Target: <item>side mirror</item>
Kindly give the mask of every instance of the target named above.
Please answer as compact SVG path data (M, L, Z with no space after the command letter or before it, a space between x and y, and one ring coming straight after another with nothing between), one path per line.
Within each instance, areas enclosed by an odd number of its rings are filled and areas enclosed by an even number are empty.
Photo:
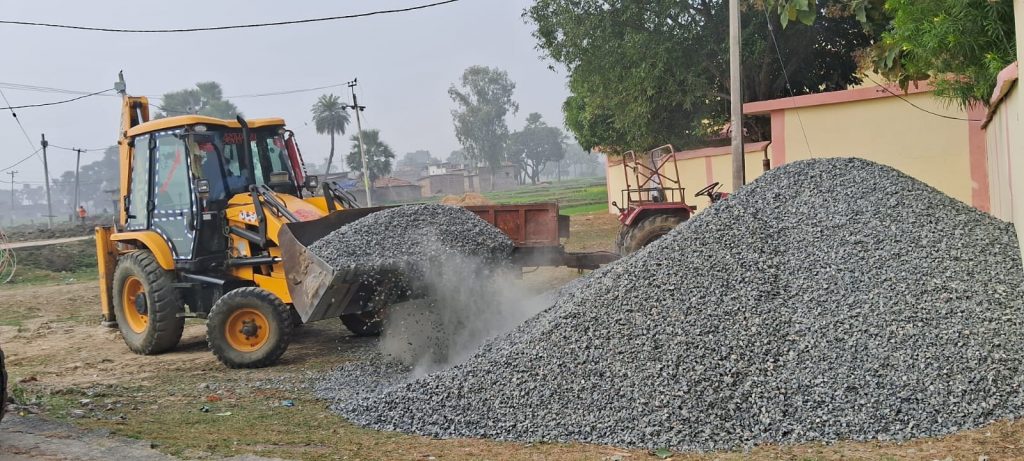
M317 177L312 175L305 176L304 187L312 193L319 187L319 181Z

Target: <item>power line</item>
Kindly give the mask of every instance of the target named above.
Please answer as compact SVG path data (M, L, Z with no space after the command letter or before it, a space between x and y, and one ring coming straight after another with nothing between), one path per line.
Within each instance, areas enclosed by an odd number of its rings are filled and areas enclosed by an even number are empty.
M10 103L6 96L0 88L0 96L8 106L8 110L10 110L12 116L15 120L25 138L30 145L34 147L35 143L31 139L21 122L17 115L11 107Z
M118 95L112 94L105 94L108 90L101 92L91 93L84 91L32 85L4 82L0 82L0 89L4 89L47 93L70 94L90 96L98 96L119 97ZM332 84L314 87L258 93L231 95L224 96L223 99L232 99L253 98L284 95L315 91L344 86L347 83L336 83ZM147 95L143 95L150 99L163 99L163 96ZM151 103L150 105L160 108L157 104ZM18 108L26 106L13 106L12 108Z
M6 82L0 82L0 88L10 90L57 94L87 95L91 92L85 91L59 88ZM110 94L100 93L95 96L113 97L120 98L119 94ZM138 94L135 96L145 96L151 99L162 99L162 96Z
M780 64L780 68L783 74L785 83L791 97L795 97L795 93L790 82L783 57L782 57L780 48L773 29L771 20L769 16L766 8L763 9L766 19L766 24L774 46ZM793 109L797 117L809 155L813 157L814 155L810 145L809 140L799 109Z
M59 24L22 21L0 20L0 24L4 24L56 28L103 32L128 33L171 33L190 32L213 31L276 26L311 23L358 18L379 15L406 12L434 7L456 2L460 0L445 0L438 2L399 9L381 10L347 15L296 20L208 27L165 29L127 29Z
M0 172L9 170L17 166L36 155L42 149L40 148L15 163L5 168L1 169L0 168Z
M9 102L5 101L9 105L6 107L0 107L0 110L5 109L11 110L16 109L31 108L49 106L57 105L76 101L88 97L93 96L112 91L112 89L106 89L104 90L87 94L64 100L45 103L23 105L15 106L11 106Z
M223 96L226 99L253 98L271 96L293 94L305 92L314 91L337 87L346 85L346 83L339 83L335 84L311 88L291 90L286 90L274 92L228 96Z
M865 77L890 94L898 98L904 102L917 109L926 113L939 117L951 120L973 122L983 122L983 120L958 117L937 113L919 106L901 95L894 92L886 86L879 83L865 73Z
M92 148L88 149L82 148L71 148L55 145L51 143L48 147L51 147L68 151L76 151L89 152L100 151L104 151L108 148Z

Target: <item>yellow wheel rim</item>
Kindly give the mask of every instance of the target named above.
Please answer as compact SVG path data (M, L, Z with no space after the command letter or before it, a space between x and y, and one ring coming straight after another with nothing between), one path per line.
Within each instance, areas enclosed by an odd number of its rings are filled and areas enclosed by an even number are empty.
M148 315L139 313L136 307L136 300L139 294L145 294L144 286L141 280L134 276L129 276L124 283L122 293L122 302L124 319L131 330L138 334L144 333L148 325Z
M225 336L228 343L233 349L244 352L251 352L260 349L268 340L270 334L269 321L260 311L252 308L241 308L232 313L227 320L225 327Z

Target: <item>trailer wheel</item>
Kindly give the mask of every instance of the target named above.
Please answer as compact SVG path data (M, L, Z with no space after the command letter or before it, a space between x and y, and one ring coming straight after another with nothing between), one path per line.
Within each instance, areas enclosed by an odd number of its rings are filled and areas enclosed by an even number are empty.
M5 366L3 350L0 350L0 420L2 420L7 406L7 382L8 378Z
M157 354L174 348L180 340L184 326L184 318L178 316L184 306L172 284L173 280L172 273L160 267L152 253L145 251L135 251L119 258L113 277L113 294L114 312L118 327L129 349L138 354L147 355Z
M637 251L672 231L680 224L688 219L687 216L676 214L656 214L645 218L630 228L623 238L622 246L620 248L620 254L625 256Z
M207 340L210 349L219 360L230 368L261 368L275 363L287 349L290 342L293 327L290 309L275 295L264 289L256 287L246 287L233 290L223 295L213 306L207 320Z

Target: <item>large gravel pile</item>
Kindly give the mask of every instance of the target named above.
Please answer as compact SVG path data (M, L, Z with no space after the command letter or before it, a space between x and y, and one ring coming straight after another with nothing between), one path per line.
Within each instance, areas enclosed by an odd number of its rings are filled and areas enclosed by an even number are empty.
M308 249L336 269L358 268L363 271L386 270L410 270L411 264L417 270L423 270L423 266L455 257L461 258L470 257L483 261L506 261L511 255L513 243L504 233L464 208L451 206L429 204L404 206L386 209L369 215L344 226L313 243Z
M489 342L463 364L340 406L343 415L364 426L444 437L484 437L519 440L572 440L635 447L711 450L772 442L829 441L839 439L901 439L947 433L1024 413L1024 278L1014 229L888 167L852 158L795 162L772 171L642 251L596 272L561 294L556 304L507 334Z

